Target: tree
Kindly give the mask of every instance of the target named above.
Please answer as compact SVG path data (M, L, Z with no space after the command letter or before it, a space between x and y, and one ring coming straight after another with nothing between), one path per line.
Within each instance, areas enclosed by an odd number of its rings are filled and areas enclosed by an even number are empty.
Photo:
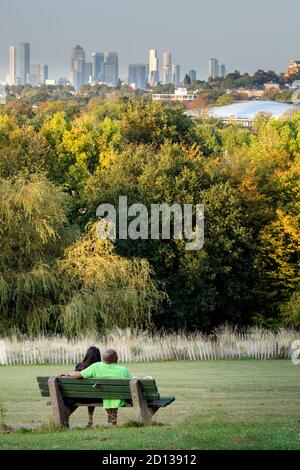
M192 85L191 84L191 79L189 75L190 74L186 74L184 78L183 84L186 86Z
M65 197L60 190L54 187L44 176L35 174L30 176L19 176L12 179L0 179L0 243L1 247L0 260L0 318L1 330L3 334L24 332L37 333L55 329L58 312L55 307L60 291L59 281L53 263L55 259L63 254L64 247L71 239L71 233L68 229L66 213L64 209Z
M89 227L89 229L85 235L67 250L65 258L59 264L59 269L64 278L64 289L62 296L65 302L62 308L62 314L60 318L61 327L65 334L72 337L83 333L109 330L115 327L124 328L144 328L152 325L152 312L158 313L162 302L166 297L164 293L158 290L157 284L153 278L153 271L146 260L138 259L131 260L115 255L113 245L110 240L99 240L97 233L97 222Z

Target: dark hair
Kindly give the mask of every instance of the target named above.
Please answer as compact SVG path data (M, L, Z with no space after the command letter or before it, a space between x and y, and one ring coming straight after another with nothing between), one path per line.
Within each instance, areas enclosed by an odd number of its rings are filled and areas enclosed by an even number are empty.
M97 362L101 362L101 356L100 351L97 347L91 346L93 347L89 347L85 355L83 361L76 365L75 370L77 371L81 371L85 369L91 365Z

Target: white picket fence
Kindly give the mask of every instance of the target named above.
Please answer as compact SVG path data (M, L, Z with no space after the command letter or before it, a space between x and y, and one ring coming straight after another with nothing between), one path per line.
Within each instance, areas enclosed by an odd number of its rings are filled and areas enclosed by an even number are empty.
M98 338L89 336L74 340L70 340L59 336L16 339L18 338L0 338L0 364L5 365L28 364L75 364L81 361L88 347L95 344L102 352L109 347L117 350L120 362L145 362L175 360L204 360L253 358L254 359L270 359L289 358L291 345L294 340L300 339L300 333L293 330L282 329L276 334L270 331L254 329L245 333L240 333L230 327L224 327L216 333L208 336L201 333L197 333L189 335L183 334L162 334L152 335L146 332L140 332L128 330L116 330L108 336Z

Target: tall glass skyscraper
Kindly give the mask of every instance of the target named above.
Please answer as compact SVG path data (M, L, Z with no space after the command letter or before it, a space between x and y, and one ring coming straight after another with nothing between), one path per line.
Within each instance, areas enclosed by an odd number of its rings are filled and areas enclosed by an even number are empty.
M226 66L223 64L222 63L219 67L219 77L224 78L225 78L226 74Z
M16 45L13 45L9 47L9 72L7 76L7 82L9 85L13 85L16 84L16 75L17 49Z
M104 81L109 85L115 88L118 84L118 78L119 80L118 71L118 57L117 53L113 52L105 52L104 55Z
M149 52L149 75L148 80L151 86L155 86L159 81L159 61L156 49L150 49Z
M93 66L92 67L92 80L95 82L104 82L104 53L100 52L93 52L92 55Z
M147 65L145 64L130 64L129 67L129 75L128 82L129 86L134 84L137 89L146 89L147 83Z
M17 45L16 52L16 82L23 85L27 83L27 77L30 73L30 44L28 43L21 43Z
M209 78L214 79L218 77L219 75L219 67L218 60L214 58L210 58L209 61Z
M180 65L173 65L172 68L172 82L175 86L179 86L180 84Z
M72 50L71 55L71 82L74 88L77 90L84 84L86 80L85 67L85 52L83 48L79 45L76 45L74 49Z
M171 52L166 52L164 53L163 54L163 83L165 84L172 83L172 59Z
M190 78L191 82L193 82L197 80L197 73L196 71L192 69L193 70L190 70L188 74Z

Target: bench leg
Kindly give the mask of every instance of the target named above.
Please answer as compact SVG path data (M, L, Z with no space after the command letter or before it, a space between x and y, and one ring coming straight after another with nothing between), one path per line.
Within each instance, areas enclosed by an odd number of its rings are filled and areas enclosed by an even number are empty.
M53 423L55 427L69 427L69 418L72 413L76 410L77 406L71 407L67 406L64 402L63 398L58 386L58 377L51 377L48 379L48 383L49 389L51 402L53 418Z
M151 418L159 409L160 408L156 406L153 406L149 407L149 408L151 412Z
M148 424L150 421L155 411L149 408L146 400L143 393L138 379L132 379L130 382L130 387L133 405L136 412L136 418L139 423L144 424Z

